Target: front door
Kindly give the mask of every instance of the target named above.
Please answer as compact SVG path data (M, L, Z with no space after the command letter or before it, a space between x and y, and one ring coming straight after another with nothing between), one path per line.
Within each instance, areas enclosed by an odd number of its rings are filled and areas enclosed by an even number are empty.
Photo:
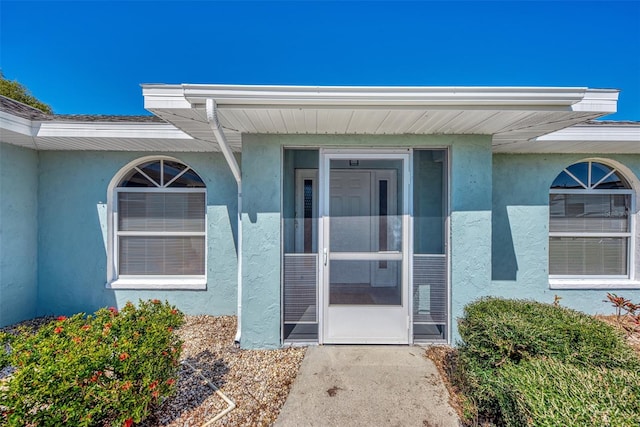
M321 199L322 224L321 243L323 261L321 266L323 281L323 343L409 343L409 322L407 274L407 240L405 236L408 223L408 155L389 153L371 154L336 152L325 152L323 158L320 180L323 185Z

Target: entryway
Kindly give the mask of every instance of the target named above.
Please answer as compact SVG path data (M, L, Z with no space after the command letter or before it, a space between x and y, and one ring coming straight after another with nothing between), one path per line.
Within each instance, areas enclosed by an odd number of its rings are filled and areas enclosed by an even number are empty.
M447 255L448 229L448 158L446 149L348 149L284 149L283 165L282 237L283 241L282 288L282 342L317 342L323 344L407 344L415 342L442 342L447 340L449 323L448 259Z
M322 261L320 267L323 301L323 343L404 344L409 342L409 320L407 260L408 246L405 234L408 226L409 205L408 200L408 155L389 152L371 153L336 151L324 151L321 155L320 186L321 238Z

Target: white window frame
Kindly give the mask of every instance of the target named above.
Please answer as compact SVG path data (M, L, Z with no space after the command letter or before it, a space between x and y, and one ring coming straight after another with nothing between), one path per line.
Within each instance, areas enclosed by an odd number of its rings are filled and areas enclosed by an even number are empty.
M627 239L627 274L623 275L557 275L549 274L549 284L551 289L640 289L640 280L636 280L636 261L635 256L637 243L636 218L639 214L636 210L636 193L627 173L618 166L602 159L587 159L575 163L588 163L588 181L586 185L566 169L562 169L585 188L579 189L550 189L548 194L571 194L594 195L598 194L607 195L630 195L630 211L628 217L629 226L627 232L557 232L549 231L549 240L553 237L615 237ZM594 189L613 173L617 173L628 181L632 188L628 189ZM591 177L592 163L600 163L609 167L613 170L597 182L591 183Z
M106 288L111 289L138 289L142 290L157 289L181 289L202 290L206 289L207 283L206 275L208 254L207 233L207 191L206 186L202 188L172 188L168 186L189 170L197 172L186 163L178 159L166 156L147 156L131 162L122 168L114 177L109 185L107 217L108 236L107 255L109 267ZM203 193L205 202L204 224L206 228L201 232L158 232L136 231L118 231L118 194L123 192L130 193ZM205 266L203 275L119 275L119 238L125 236L183 236L204 237L204 262ZM143 164L153 161L171 161L180 163L188 167L185 170L166 183L163 182L164 172L161 168L161 182L157 183L137 167ZM157 187L119 187L123 177L135 168Z

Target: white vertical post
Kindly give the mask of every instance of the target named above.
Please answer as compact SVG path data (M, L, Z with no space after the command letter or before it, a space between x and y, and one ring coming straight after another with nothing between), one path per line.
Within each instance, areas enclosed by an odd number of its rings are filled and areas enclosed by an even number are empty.
M235 340L239 344L241 337L242 301L242 225L242 184L241 171L226 138L218 119L217 106L214 99L208 98L206 101L206 111L207 119L218 144L226 160L237 183L238 200L237 203L237 266L237 329Z

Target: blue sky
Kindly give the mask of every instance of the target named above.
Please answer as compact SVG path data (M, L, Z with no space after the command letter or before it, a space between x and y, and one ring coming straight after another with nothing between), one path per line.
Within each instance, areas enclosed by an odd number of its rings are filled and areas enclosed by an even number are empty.
M19 81L60 114L144 114L140 83L202 83L332 85L581 86L622 89L617 113L606 118L620 120L640 120L640 1L613 2L584 1L408 2L269 2L188 2L12 1L0 0L0 67L7 78Z

